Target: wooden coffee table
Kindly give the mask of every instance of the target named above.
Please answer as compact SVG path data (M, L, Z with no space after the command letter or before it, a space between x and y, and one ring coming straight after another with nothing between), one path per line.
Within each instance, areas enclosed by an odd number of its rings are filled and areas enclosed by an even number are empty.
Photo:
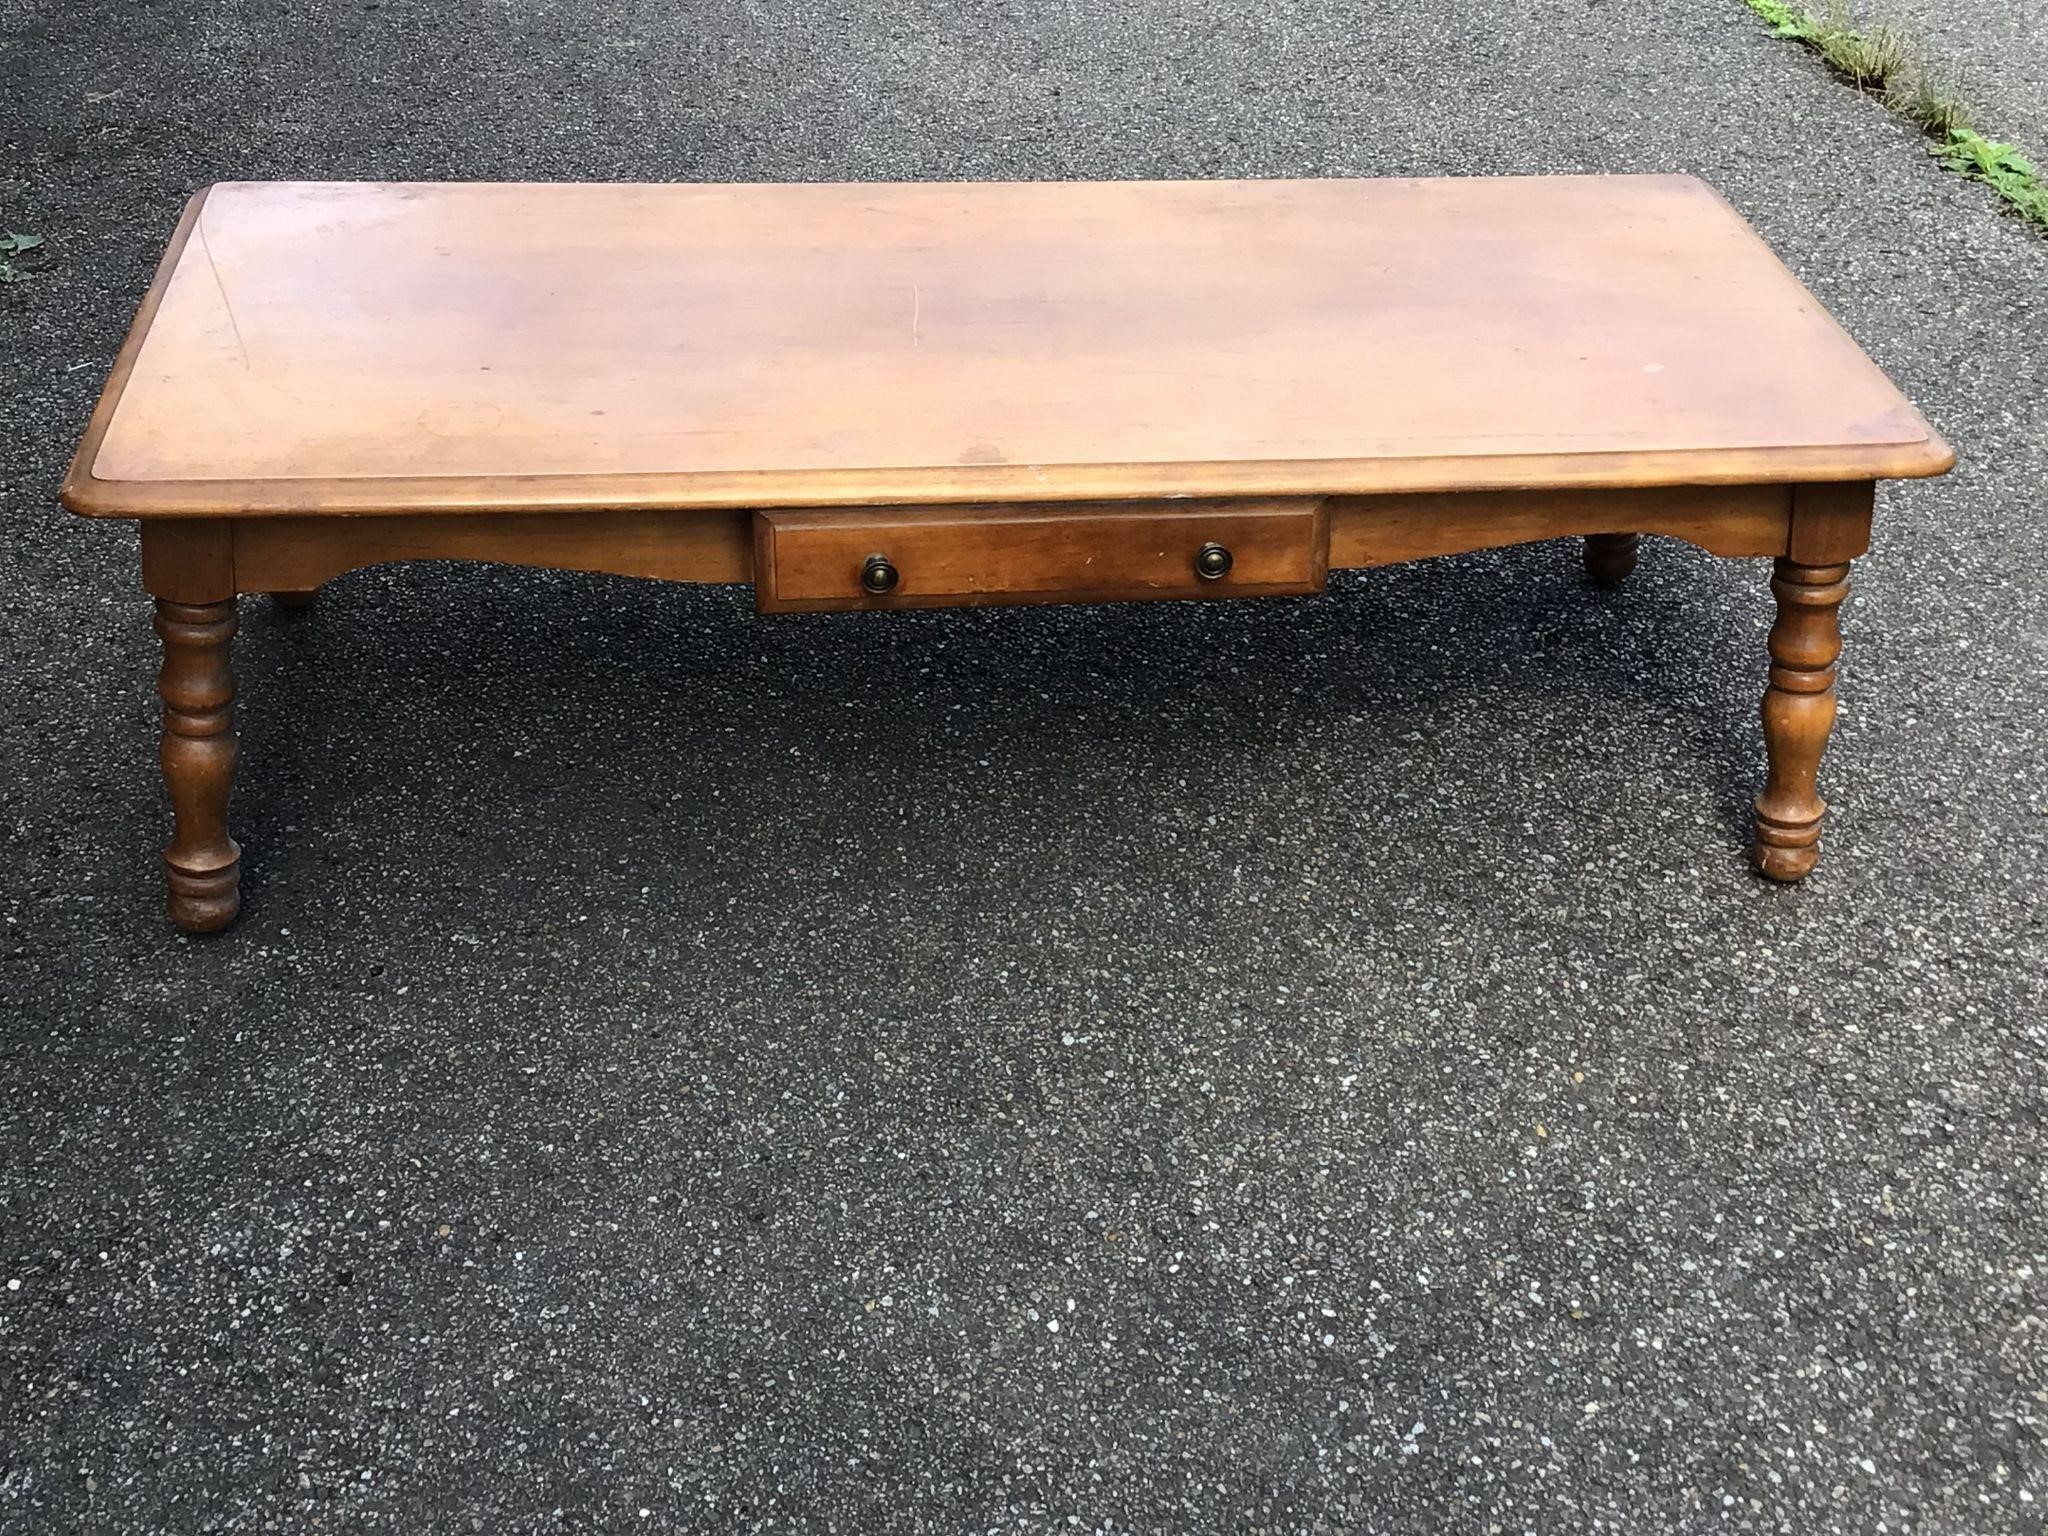
M236 748L229 646L244 591L300 603L341 572L399 559L487 560L698 582L752 582L762 612L1316 592L1326 572L1579 534L1596 581L1622 580L1644 532L1674 535L1722 556L1773 556L1776 611L1763 713L1770 772L1757 804L1756 864L1781 881L1813 868L1824 810L1815 773L1833 718L1837 623L1851 559L1868 548L1875 480L1942 473L1953 455L1902 396L1712 190L1685 176L1491 180L909 185L218 185L192 199L139 313L62 492L74 512L140 520L142 573L164 644L162 761L176 820L167 858L171 920L191 932L222 928L238 911L238 849L227 829Z

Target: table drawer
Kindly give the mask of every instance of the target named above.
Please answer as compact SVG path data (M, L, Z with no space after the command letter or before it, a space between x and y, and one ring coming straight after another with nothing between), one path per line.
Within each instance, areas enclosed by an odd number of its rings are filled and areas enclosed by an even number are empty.
M1117 503L761 511L754 518L756 602L763 613L989 604L1302 594L1322 591L1327 570L1328 524L1320 497Z

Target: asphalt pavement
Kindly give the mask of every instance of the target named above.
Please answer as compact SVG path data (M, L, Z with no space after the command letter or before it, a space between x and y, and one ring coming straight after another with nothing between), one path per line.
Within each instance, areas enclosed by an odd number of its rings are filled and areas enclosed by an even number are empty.
M1891 24L1903 35L1937 80L1970 104L1980 132L2014 142L2039 163L2048 163L2048 6L2037 0L1881 0L1869 10L1869 24Z
M1007 4L1007 0L180 4L0 0L0 225L46 236L0 318L0 1531L2041 1532L2048 1503L2048 689L2047 242L1931 161L1918 137L1726 0ZM212 179L278 177L743 179L1382 175L1690 170L1721 188L1959 449L1953 476L1889 488L1849 606L1825 860L1803 888L1773 888L1746 869L1747 803L1759 780L1766 569L1655 540L1622 593L1589 588L1567 543L1338 576L1322 599L763 620L741 592L461 565L351 574L300 616L242 602L244 922L205 942L161 922L151 634L129 527L71 519L53 501L67 458L183 197Z

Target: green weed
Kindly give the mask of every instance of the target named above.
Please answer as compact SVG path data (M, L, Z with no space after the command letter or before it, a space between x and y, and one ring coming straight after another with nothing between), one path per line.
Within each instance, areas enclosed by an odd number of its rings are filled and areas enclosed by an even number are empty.
M1751 9L1773 28L1776 35L1803 42L1811 41L1815 35L1816 21L1800 7L1788 3L1784 0L1745 0Z
M2048 184L2043 184L2033 163L2011 144L1992 141L1967 128L1955 131L1932 151L1948 168L1968 178L1985 182L2024 215L2048 228Z
M12 283L24 280L29 274L15 266L9 257L38 249L44 245L43 237L36 234L0 233L0 283Z
M1794 0L1744 0L1751 10L1773 29L1775 35L1796 41L1818 53L1836 72L1861 89L1881 95L1889 108L1937 141L1931 150L1949 170L1986 184L2020 217L2048 231L2048 185L2034 166L2015 146L1987 139L1974 128L1971 112L1959 96L1935 79L1911 41L1897 29L1883 24L1865 32L1854 23L1845 0L1831 0L1825 13L1816 14Z

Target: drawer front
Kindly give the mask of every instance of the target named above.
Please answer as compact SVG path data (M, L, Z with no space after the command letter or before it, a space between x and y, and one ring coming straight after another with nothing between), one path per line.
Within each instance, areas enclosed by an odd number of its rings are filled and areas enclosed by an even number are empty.
M1118 503L765 511L754 514L756 607L764 613L1044 602L1068 602L1302 594L1322 591L1327 571L1328 523L1321 497Z

